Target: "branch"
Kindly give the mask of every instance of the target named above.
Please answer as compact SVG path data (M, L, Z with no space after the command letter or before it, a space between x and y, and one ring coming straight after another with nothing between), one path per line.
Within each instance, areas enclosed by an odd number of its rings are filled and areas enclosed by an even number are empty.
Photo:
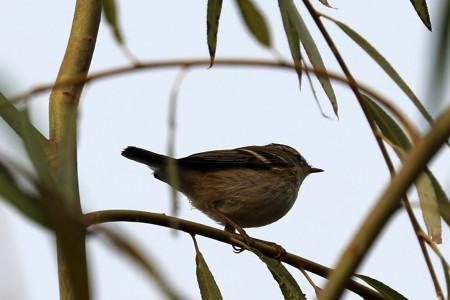
M85 82L61 85L58 84L74 76L85 77L88 72L93 54L101 16L102 6L101 0L77 0L70 34L64 57L50 95L49 116L50 120L49 159L57 180L58 188L64 192L65 205L76 215L81 215L81 208L79 196L77 165L77 129L76 125L77 107L82 90ZM85 242L85 228L81 226L71 226L70 231L70 236L76 248L64 242L64 238L56 234L58 262L58 271L60 291L61 300L90 299Z
M92 212L84 215L84 222L86 226L90 226L110 222L134 222L145 223L162 226L185 232L194 235L199 235L229 244L239 246L234 240L244 241L240 235L234 234L221 230L197 223L161 214L141 211L123 210L107 210ZM323 277L326 278L331 271L329 268L314 262L287 252L287 254L282 261L296 268L306 270ZM354 281L350 280L347 288L366 299L385 299L375 291L365 286ZM277 254L277 249L274 247L259 241L255 240L254 247L266 255L274 258Z
M45 84L37 85L29 91L10 98L11 102L27 99L31 97L47 91L53 87L63 87L67 85L73 85L85 83L122 74L145 70L161 69L179 67L208 67L210 63L210 59L179 59L177 60L168 60L141 62L137 64L114 68L108 70L92 73L87 76L74 76L63 81L53 84ZM394 103L393 101L382 95L367 85L356 81L351 81L338 73L319 69L304 65L301 69L306 72L315 74L326 77L356 89L366 94L371 97L384 107L397 118L404 128L408 131L413 143L419 139L419 133L408 119ZM276 68L296 71L295 65L289 63L258 59L216 59L214 67L222 66L234 67L239 66L269 68Z
M397 208L402 198L416 178L421 174L428 163L450 136L450 106L446 110L436 121L430 132L414 147L408 155L400 172L395 176L365 220L352 240L348 245L341 257L336 268L331 274L329 281L321 295L321 299L337 299L341 294L346 284L351 277L369 249L381 231L384 225L390 218Z

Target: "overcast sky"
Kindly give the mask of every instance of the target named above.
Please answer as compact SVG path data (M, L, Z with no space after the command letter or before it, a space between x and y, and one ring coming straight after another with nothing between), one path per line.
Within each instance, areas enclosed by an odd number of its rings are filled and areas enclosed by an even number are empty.
M281 220L269 226L247 230L250 235L279 243L289 251L327 266L332 266L388 181L388 172L356 100L348 88L335 84L341 120L322 118L305 80L300 94L295 72L257 68L211 68L198 68L189 72L182 84L177 115L176 154L180 157L201 151L277 142L293 146L314 166L324 169L325 173L313 174L305 180L293 209ZM125 146L134 145L163 153L167 152L168 96L178 69L147 71L110 78L88 84L80 103L79 166L82 205L85 212L103 209L132 209L170 213L170 191L165 184L154 179L149 169L121 157L120 152ZM38 83L51 82L55 77L63 55L72 19L74 1L26 1L3 1L0 22L0 81L7 84L6 94L11 95L23 91ZM332 3L338 10L329 9L314 3L322 11L335 17L356 29L384 54L419 96L425 95L432 36L421 23L408 1L336 1ZM206 34L206 1L119 1L120 18L127 44L136 56L143 60L178 58L207 57ZM9 206L0 201L0 299L56 299L58 295L57 275L53 237L19 215ZM430 299L435 293L407 215L402 211L395 215L358 272L379 279L412 299ZM277 285L264 265L252 253L233 254L231 247L199 237L199 245L226 299L278 299L282 297ZM143 247L188 299L200 298L195 276L195 253L190 236L182 234L175 235L168 229L150 225L120 223L115 225ZM99 240L93 239L87 243L94 299L159 299L161 294L138 269ZM415 109L401 92L368 57L332 24L325 23L355 77L392 99L416 122L421 121ZM232 1L224 1L219 32L217 57L272 58L271 54L256 43L246 30ZM109 28L102 22L91 70L96 71L124 65L127 61L113 41ZM286 57L290 57L276 1L257 1L270 23L275 47ZM2 126L0 149L2 154L28 165L18 142L10 131ZM43 132L48 133L48 94L32 99L31 107L34 121ZM450 181L448 170L450 156L442 151L431 167L445 187ZM187 200L181 196L180 217L213 226L220 227L198 211L191 209ZM340 70L315 28L310 27L329 70ZM313 290L297 270L289 268L309 298L314 298ZM328 100L315 81L321 103L327 114L333 115ZM442 253L450 253L448 227L444 226ZM295 1L308 24L312 23L300 1ZM438 274L442 278L440 263L433 257ZM431 9L431 17L436 23L438 10ZM355 295L347 293L345 299L358 299ZM313 275L317 285L324 282ZM417 198L413 193L411 200L417 204ZM421 221L421 212L416 209L416 214Z

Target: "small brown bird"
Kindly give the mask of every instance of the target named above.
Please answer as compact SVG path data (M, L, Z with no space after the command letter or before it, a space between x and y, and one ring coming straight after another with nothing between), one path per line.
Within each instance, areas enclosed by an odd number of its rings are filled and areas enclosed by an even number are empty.
M170 185L187 196L194 207L200 210L214 220L225 225L225 229L231 231L237 230L246 241L251 240L242 228L251 227L261 227L277 221L289 211L295 202L301 183L308 174L324 171L317 168L311 167L301 155L294 149L288 146L280 144L270 144L263 146L249 146L235 149L210 151L195 154L179 159L175 159L135 147L127 147L122 153L123 157L148 165L154 172L154 177ZM174 174L169 173L171 161L176 166Z

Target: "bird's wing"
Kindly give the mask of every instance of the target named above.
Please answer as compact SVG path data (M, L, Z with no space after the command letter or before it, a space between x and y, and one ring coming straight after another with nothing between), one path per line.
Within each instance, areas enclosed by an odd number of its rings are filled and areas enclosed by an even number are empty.
M263 147L257 146L251 146L229 150L220 150L204 152L191 155L177 160L177 165L197 169L217 169L234 167L261 168L270 168L278 166L284 166L289 163L281 157L266 151Z

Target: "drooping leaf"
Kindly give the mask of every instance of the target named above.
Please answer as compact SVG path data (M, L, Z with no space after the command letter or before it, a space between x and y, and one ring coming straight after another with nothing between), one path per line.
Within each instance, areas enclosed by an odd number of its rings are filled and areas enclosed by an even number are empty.
M42 204L39 199L35 196L31 195L27 192L22 189L17 183L10 171L4 164L0 162L0 198L2 198L8 202L16 208L20 212L32 220L45 227L49 226L42 210Z
M223 299L218 286L203 256L200 251L194 236L193 239L196 252L196 273L202 299L203 300L219 300Z
M327 19L331 20L358 45L376 62L407 96L430 125L434 123L433 119L419 99L408 85L382 54L377 51L367 40L351 28L345 24L341 22L331 18L327 17Z
M355 275L355 276L361 279L375 289L383 296L388 300L407 300L407 298L382 282L367 276L363 275L357 275L359 274Z
M450 43L450 1L440 1L437 11L439 12L439 23L437 27L438 31L433 40L432 52L428 55L431 58L432 64L430 80L428 84L427 103L430 110L435 113L438 113L442 104L447 98L446 88L449 77Z
M28 112L26 110L21 113L20 119L22 134L22 140L28 155L37 173L40 182L48 187L56 188L49 161L46 148L41 142L40 136L36 132L34 127L31 123L28 116Z
M319 0L319 2L320 2L324 5L330 8L333 8L328 2L327 0Z
M432 29L432 27L428 10L426 2L426 0L410 0L410 1L417 13L420 18L425 26L431 31Z
M252 248L247 248L254 253L264 262L271 273L273 277L277 282L283 295L285 300L306 300L306 296L302 291L300 287L293 277L280 261L274 259L266 256L256 249Z
M289 46L292 58L295 66L299 81L299 85L301 88L302 70L301 65L301 61L300 40L295 27L290 19L290 17L285 5L283 5L279 0L279 6L284 28Z
M442 188L440 184L432 173L431 172L427 175L430 177L436 195L439 208L439 211L442 217L447 224L449 227L450 225L450 203L448 198L446 194Z
M237 0L238 7L247 27L251 33L263 46L270 47L272 42L270 32L265 19L263 15L251 0Z
M214 64L216 50L217 42L217 36L218 30L221 11L222 5L222 0L208 0L207 7L207 39L209 52L211 60L210 67Z
M431 174L427 169L418 179L416 182L416 187L418 192L422 210L423 217L428 231L428 235L437 243L441 243L441 222L438 201L438 194L441 196L433 184L429 174ZM366 102L369 113L385 137L395 146L394 150L399 158L403 161L411 147L409 140L401 128L384 110L368 97L364 95L363 96Z
M124 40L123 37L119 23L118 18L117 6L115 0L102 0L102 3L104 15L108 24L110 25L113 32L114 37L119 44L124 44Z
M402 160L404 158L402 153L406 153L410 150L411 146L410 142L408 138L399 125L378 105L371 99L363 94L363 98L365 99L369 113L385 137L389 139L393 144L400 148L404 152L400 153L397 153ZM398 150L395 147L394 150Z
M423 173L423 174L419 176L416 182L417 191L419 195L420 203L423 216L428 233L431 237L434 242L438 243L442 243L442 235L441 220L440 216L437 196L431 180L427 173Z
M23 138L23 131L21 119L22 119L22 112L16 108L13 104L9 102L7 98L0 92L0 117L9 125L11 129L13 129L20 138ZM46 139L34 126L32 130L35 132L35 135L39 136L38 138L43 146L46 144Z
M301 16L292 0L279 0L279 5L281 10L285 9L288 13L291 21L296 30L297 33L310 61L314 68L322 71L326 71L325 66L319 51ZM335 94L328 76L316 75L321 85L329 99L335 113L338 117L338 106Z

